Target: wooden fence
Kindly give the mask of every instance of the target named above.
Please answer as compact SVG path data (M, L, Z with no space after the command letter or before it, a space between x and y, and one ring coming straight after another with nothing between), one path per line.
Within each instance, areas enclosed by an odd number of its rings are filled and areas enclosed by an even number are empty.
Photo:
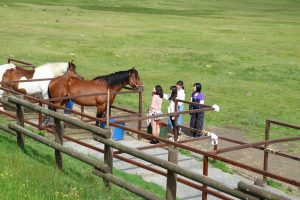
M65 153L94 167L94 174L103 178L106 187L110 187L110 183L113 183L134 193L146 199L162 199L159 197L151 193L115 176L112 174L113 160L112 148L114 148L124 153L131 155L167 170L167 186L166 199L176 199L176 175L180 175L186 178L202 184L240 199L247 199L249 200L262 198L254 194L256 192L248 193L249 189L238 190L227 186L215 180L195 172L190 171L177 165L177 150L171 148L169 151L169 162L147 154L138 150L134 149L111 140L110 130L100 128L86 123L76 119L69 118L62 114L41 107L19 98L15 97L8 97L8 101L1 99L1 102L12 107L16 108L17 123L9 123L8 126L0 125L0 128L9 133L16 135L17 139L17 143L20 148L24 150L25 146L23 135L25 135L50 147L55 149L55 155L56 165L58 169L62 169L62 157L61 153ZM63 146L63 129L61 125L61 121L66 122L70 124L93 133L94 138L95 140L104 144L104 162L94 159ZM54 118L56 127L55 130L55 141L51 141L24 128L24 116L23 107L45 114ZM268 195L272 197L266 199L278 199L278 196L265 191L259 193L262 195ZM279 199L284 199L280 197Z

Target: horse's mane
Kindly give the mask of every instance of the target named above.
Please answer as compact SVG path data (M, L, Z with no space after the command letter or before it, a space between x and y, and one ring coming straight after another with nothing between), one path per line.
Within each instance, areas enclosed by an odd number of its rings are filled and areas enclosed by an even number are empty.
M107 82L108 87L112 87L117 85L124 84L124 83L129 81L129 78L132 73L135 73L137 76L137 72L133 67L132 69L125 71L121 71L113 73L108 75L98 76L92 79L95 80L103 80Z

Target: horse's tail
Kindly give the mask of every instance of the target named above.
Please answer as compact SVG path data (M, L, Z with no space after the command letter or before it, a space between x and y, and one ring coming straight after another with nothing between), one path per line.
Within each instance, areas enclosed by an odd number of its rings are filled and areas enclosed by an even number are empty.
M48 86L48 90L47 91L49 99L52 99L54 97L51 95L50 88L49 90L50 83ZM51 110L56 111L55 107L54 107L50 105L48 105L48 109ZM50 103L52 103L51 100Z

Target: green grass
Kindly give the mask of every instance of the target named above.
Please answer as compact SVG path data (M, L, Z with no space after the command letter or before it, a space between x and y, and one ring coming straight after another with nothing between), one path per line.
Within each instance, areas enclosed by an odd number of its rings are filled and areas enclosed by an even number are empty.
M230 168L226 163L216 160L212 159L207 160L209 161L210 166L213 166L211 167L217 168L223 171L224 172L231 174L234 174L235 173L234 169ZM194 157L197 160L201 162L203 161L202 156L201 158L197 156L193 156L191 152L187 150L179 148L178 147L178 152L183 155L190 157Z
M180 1L142 0L144 1L130 0L70 1L28 0L30 1L5 0L0 3L0 41L1 45L0 52L2 63L6 62L7 57L26 60L38 65L48 62L75 60L81 74L88 80L100 74L107 74L136 66L145 85L143 100L144 111L148 108L150 103L150 92L155 84L161 84L166 91L180 79L184 81L188 100L193 82L202 82L207 105L219 104L221 108L220 113L207 113L205 119L206 126L234 126L241 129L244 134L253 139L263 139L265 120L270 118L297 124L300 117L299 107L300 97L300 49L299 45L300 20L299 1L279 0L252 1L246 0L242 1L232 0L218 1L196 0ZM116 103L123 104L137 109L137 98L134 94L117 98ZM294 136L299 133L284 129L284 135ZM188 122L190 116L186 115L183 121ZM280 134L272 133L275 139ZM168 102L164 102L165 113Z
M184 81L188 100L190 95L192 84L201 81L207 105L219 104L222 111L218 113L208 112L205 117L205 126L230 127L239 128L244 135L255 140L264 139L265 119L275 119L299 125L300 114L299 110L300 94L300 24L300 1L282 0L226 0L222 1L212 0L189 0L185 1L175 0L113 0L85 1L73 0L29 0L25 2L20 0L2 0L0 4L0 56L3 63L10 57L26 60L38 65L48 62L75 60L79 73L87 79L136 66L144 83L143 107L144 111L150 106L150 92L155 84L161 84L165 92L180 79ZM299 135L299 131L275 127L271 131L271 139ZM137 95L117 97L116 103L125 105L131 108L137 108ZM299 152L299 142L294 142L289 145L290 152ZM183 121L188 122L190 116L186 115ZM166 101L163 106L166 113L167 103Z
M54 151L47 147L25 137L25 151L23 152L17 147L16 138L0 131L0 154L1 158L0 165L0 177L1 199L28 199L32 200L49 199L57 200L64 199L86 199L90 200L107 199L143 199L117 186L113 185L111 191L107 191L104 186L102 179L92 174L92 168L87 165L68 156L63 155L63 171L58 171L55 167L54 162ZM161 196L165 196L165 191L160 187L152 183L145 182L141 177L114 170L113 174L138 186L151 191L153 193Z
M281 183L277 181L275 181L271 179L267 179L266 184L267 182L267 185L272 187L275 188L276 188L285 192L288 194L293 194L294 191L292 190L294 189L288 186L286 186Z
M212 159L209 159L209 164L213 167L217 168L223 171L224 172L231 174L234 174L235 172L235 170L229 167L230 166L225 163L224 162Z

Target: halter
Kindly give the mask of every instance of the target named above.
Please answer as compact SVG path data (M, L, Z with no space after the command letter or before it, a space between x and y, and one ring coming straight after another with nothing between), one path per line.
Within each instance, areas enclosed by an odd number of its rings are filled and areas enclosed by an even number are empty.
M130 85L132 82L134 86L135 85L137 88L145 85L142 84L140 85L135 83L135 82L130 79Z

